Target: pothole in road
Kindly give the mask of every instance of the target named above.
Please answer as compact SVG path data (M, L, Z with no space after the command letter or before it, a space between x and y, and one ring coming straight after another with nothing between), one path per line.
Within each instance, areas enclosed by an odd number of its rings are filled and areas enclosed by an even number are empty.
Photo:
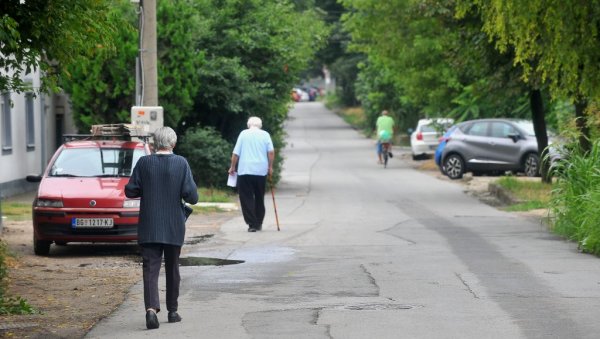
M232 260L216 258L202 257L182 257L178 260L180 261L180 266L219 266L237 264L244 263L244 260Z
M211 234L208 234L204 235L191 237L191 239L187 241L185 241L185 244L190 245L192 245L204 242L213 237L215 235Z

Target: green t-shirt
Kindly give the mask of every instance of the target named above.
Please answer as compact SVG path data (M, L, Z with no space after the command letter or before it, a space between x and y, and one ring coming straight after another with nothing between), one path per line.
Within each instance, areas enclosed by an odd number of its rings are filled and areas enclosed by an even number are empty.
M393 135L393 129L395 124L393 119L390 116L384 115L379 117L378 118L376 122L377 131L378 135L379 135L381 131L385 131L389 133L389 135Z

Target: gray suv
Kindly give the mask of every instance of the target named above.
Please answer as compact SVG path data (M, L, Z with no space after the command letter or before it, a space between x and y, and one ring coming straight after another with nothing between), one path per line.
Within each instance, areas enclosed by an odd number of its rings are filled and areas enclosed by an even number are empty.
M441 163L448 177L452 179L459 179L467 172L471 172L475 175L491 173L500 173L505 171L522 172L531 177L539 175L539 160L537 143L532 122L527 120L509 119L481 119L461 122L449 138L443 150Z

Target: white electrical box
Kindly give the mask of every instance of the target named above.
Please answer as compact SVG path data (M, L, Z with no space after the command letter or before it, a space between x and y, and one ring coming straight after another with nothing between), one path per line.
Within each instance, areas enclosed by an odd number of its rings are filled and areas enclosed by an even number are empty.
M164 126L164 116L163 107L159 106L133 106L131 109L131 118L132 124L136 126L141 128L144 132L149 133L153 133L157 129Z

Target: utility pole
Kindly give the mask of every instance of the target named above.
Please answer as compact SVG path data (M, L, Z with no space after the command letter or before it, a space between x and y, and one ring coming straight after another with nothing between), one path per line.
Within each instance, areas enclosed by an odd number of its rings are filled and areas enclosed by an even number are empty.
M141 91L141 95L140 106L158 106L158 86L157 57L157 37L156 4L156 0L142 0L140 3L141 8L140 33L140 49Z

